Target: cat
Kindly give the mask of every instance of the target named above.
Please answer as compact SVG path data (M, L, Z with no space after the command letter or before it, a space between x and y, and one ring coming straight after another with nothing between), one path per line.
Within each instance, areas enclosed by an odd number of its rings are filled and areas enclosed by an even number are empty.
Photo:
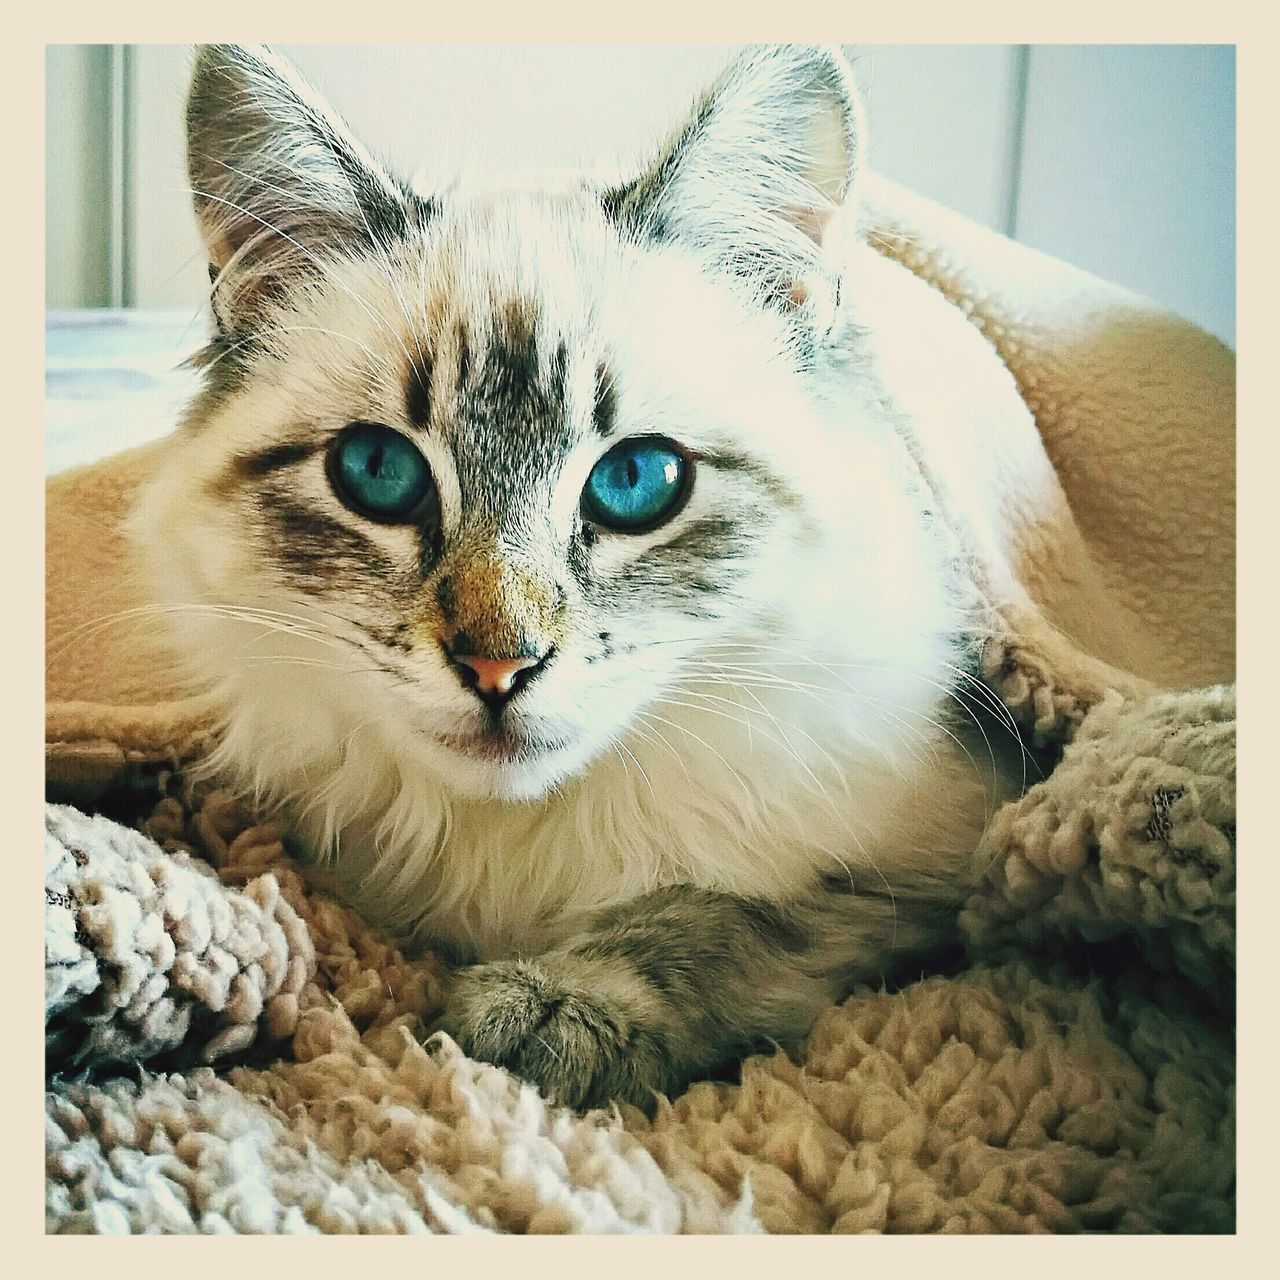
M558 1103L581 1108L623 1100L645 1108L757 1046L799 1044L825 1005L947 941L977 840L993 805L1017 789L1015 757L976 724L975 617L964 567L903 444L903 397L878 357L887 342L911 348L910 307L895 303L905 273L865 245L857 227L865 127L850 70L837 50L754 46L736 58L650 165L630 179L500 193L462 182L424 195L379 164L283 58L263 47L199 46L186 110L192 200L209 256L214 334L200 356L204 378L132 520L188 680L217 698L225 719L213 769L285 810L307 851L365 911L410 945L433 946L455 966L439 1027L471 1055L508 1068Z

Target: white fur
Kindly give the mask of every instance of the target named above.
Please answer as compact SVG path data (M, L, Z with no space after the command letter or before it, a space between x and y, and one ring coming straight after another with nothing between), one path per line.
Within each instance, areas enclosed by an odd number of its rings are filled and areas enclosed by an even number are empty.
M224 267L232 322L240 288L267 316L247 379L182 427L133 521L188 675L226 708L224 741L213 764L268 799L287 803L312 850L385 923L489 956L535 952L563 936L583 914L667 884L686 883L775 899L810 891L819 872L870 868L889 887L938 873L971 850L989 799L979 768L941 724L964 618L959 581L940 532L925 521L904 434L945 424L903 422L909 402L946 416L945 399L910 396L914 364L876 356L911 349L912 298L849 233L859 108L842 61L818 50L756 50L728 71L702 117L700 138L623 212L623 236L587 194L450 192L415 240L344 261L328 258L276 304L256 284L308 252L245 209L264 184L193 153L193 167L230 194L201 206L216 261L226 218L248 218L251 237ZM227 490L228 461L282 440L327 440L352 420L385 422L415 439L436 477L446 546L465 523L465 496L448 435L406 421L404 383L416 353L427 347L445 363L459 321L479 342L511 299L536 305L541 351L565 340L570 447L515 503L494 554L560 579L585 479L608 445L590 426L596 368L605 367L619 389L612 438L661 433L696 456L730 448L757 460L799 500L764 500L759 485L732 470L699 465L688 506L650 534L602 536L591 554L604 577L702 517L753 511L748 554L715 566L718 588L698 616L638 591L619 612L569 592L569 628L549 665L506 712L528 734L559 744L519 763L479 759L441 741L477 729L481 714L421 616L404 617L417 643L394 677L371 661L367 625L387 618L375 581L317 600L286 586L255 534L253 495ZM343 183L329 144L344 145L340 127L293 79L255 88L272 61L214 51L200 61L215 104L231 100L253 126L248 162L287 174L289 146L303 150L297 215L322 218L325 186ZM799 374L800 332L829 332L852 313L841 358L824 381ZM299 501L349 523L318 455L290 477ZM415 582L417 537L410 528L368 524L361 531ZM450 379L432 382L433 421L451 421ZM632 650L589 662L602 627ZM209 145L237 146L232 130L201 129ZM642 231L657 219L669 233L657 246ZM325 146L308 145L318 118L329 132ZM336 210L349 228L356 199Z
M295 302L286 328L271 341L278 363L172 442L172 460L148 491L134 522L167 603L267 607L306 621L305 633L282 635L248 619L201 611L176 613L173 631L192 678L215 691L229 712L218 763L266 796L290 802L313 849L387 923L457 941L491 955L533 950L565 931L579 913L676 881L771 897L805 891L817 870L873 864L888 881L964 851L985 803L976 768L935 727L961 622L941 548L922 525L884 386L860 382L861 359L820 399L805 393L779 351L777 333L674 255L639 254L576 228L572 208L511 199L456 214L456 271L428 282L422 262L348 264ZM769 463L804 495L803 512L761 538L727 624L647 614L648 650L589 669L569 646L521 699L529 722L575 738L572 747L530 766L467 761L422 734L422 727L465 728L474 702L435 656L422 661L418 694L410 698L339 639L350 630L280 586L245 536L242 510L210 492L229 456L299 430L329 431L360 417L399 423L409 297L427 317L524 273L565 327L588 326L626 383L616 434L658 429L694 448L731 440ZM556 521L569 519L600 442L574 456L556 486ZM652 538L671 536L734 477L702 472L689 509ZM457 503L447 451L423 442L443 489L446 526ZM367 530L400 559L413 554L410 532L378 525ZM315 503L340 512L318 465L300 478ZM602 554L632 556L646 539L618 539ZM699 661L721 667L722 681L702 684ZM860 249L847 267L848 289L857 296Z

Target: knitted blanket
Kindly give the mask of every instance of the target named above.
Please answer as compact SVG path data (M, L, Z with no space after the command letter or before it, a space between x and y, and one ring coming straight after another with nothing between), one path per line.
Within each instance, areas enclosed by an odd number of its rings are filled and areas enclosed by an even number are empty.
M979 853L985 871L962 916L972 967L893 991L862 989L822 1016L798 1062L780 1053L747 1060L739 1082L705 1081L647 1118L629 1106L582 1116L555 1108L501 1070L469 1060L443 1034L422 1038L441 1001L441 974L433 958L409 959L289 862L277 827L260 824L225 792L162 799L140 832L54 804L47 818L48 1018L48 1229L59 1231L271 1232L1224 1231L1233 1230L1234 696L1222 689L1126 701L1115 694L1088 713L1052 776L998 814ZM259 1065L219 1066L246 1053Z
M217 732L212 709L188 692L134 611L147 591L132 571L120 520L166 442L54 478L47 491L47 781L50 804L46 834L47 1224L50 1231L278 1232L1231 1231L1234 1225L1234 911L1233 358L1221 344L1155 307L880 182L866 191L871 243L919 277L920 326L934 381L915 380L919 396L945 396L947 435L906 442L990 609L982 673L1030 741L1061 755L1048 777L993 817L961 917L967 963L893 990L860 989L821 1017L800 1056L757 1055L732 1079L703 1080L647 1117L627 1107L581 1115L547 1106L532 1088L427 1034L447 977L431 955L405 955L287 854L283 829L191 772Z

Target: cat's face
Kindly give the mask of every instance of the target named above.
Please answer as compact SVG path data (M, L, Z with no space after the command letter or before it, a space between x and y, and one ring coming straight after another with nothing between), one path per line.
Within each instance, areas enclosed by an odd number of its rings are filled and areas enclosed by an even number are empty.
M511 799L538 796L643 725L663 738L661 703L720 641L831 624L836 590L871 648L900 653L919 625L907 591L890 585L874 551L885 538L913 546L914 514L870 433L834 434L811 375L824 330L834 322L836 286L821 258L822 185L848 185L853 107L835 93L819 141L832 153L788 186L768 165L713 219L706 190L745 129L761 75L837 74L817 55L763 55L727 83L656 169L629 189L544 196L409 195L367 159L278 66L256 54L203 51L191 105L193 183L218 277L209 387L186 424L180 459L153 488L141 522L173 601L207 608L189 613L183 644L200 652L192 664L231 701L267 700L319 736L369 716L460 793ZM830 541L868 549L834 584L821 552ZM267 117L245 132L233 127L248 102ZM799 121L813 131L824 121L811 108ZM286 141L262 144L268 124ZM791 102L776 84L770 103Z

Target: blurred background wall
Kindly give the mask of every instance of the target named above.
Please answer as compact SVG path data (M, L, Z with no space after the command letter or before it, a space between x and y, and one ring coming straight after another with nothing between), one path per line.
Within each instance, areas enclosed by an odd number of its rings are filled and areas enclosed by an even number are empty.
M1012 236L1154 298L1235 344L1235 59L1233 46L847 46L865 100L871 164L883 173ZM407 173L474 167L492 170L560 169L607 160L639 160L734 53L729 45L281 45L374 150ZM201 308L208 281L184 182L181 112L189 52L175 45L47 47L47 303L51 307Z

